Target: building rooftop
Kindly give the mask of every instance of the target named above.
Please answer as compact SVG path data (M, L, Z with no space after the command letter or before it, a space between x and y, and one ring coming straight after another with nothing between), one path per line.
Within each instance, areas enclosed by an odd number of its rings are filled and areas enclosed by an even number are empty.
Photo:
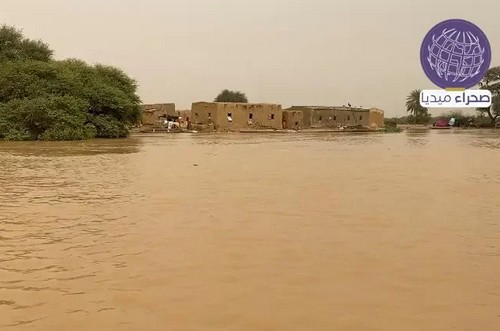
M280 104L264 103L246 103L226 102L211 102L203 101L200 101L192 103L195 104L211 104L230 105L234 105L253 106L280 106Z
M370 110L367 108L356 107L338 106L293 106L284 110L298 110L302 109L321 110L334 110L353 111L360 111L365 112Z
M152 104L143 104L140 106L144 107L161 106L175 106L175 103L154 103Z

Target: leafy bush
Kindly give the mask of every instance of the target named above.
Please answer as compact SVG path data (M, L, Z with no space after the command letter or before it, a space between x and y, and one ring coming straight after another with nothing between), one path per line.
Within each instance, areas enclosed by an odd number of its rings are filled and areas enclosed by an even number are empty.
M107 115L100 115L98 116L93 116L91 119L91 124L95 127L96 131L96 137L103 138L118 138L127 137L129 132L126 126L115 118L111 116Z
M11 128L3 132L2 138L7 141L23 141L32 140L32 137L30 133L26 130L14 128Z
M59 130L66 128L69 130L77 130L83 128L86 123L86 111L88 104L83 100L74 97L66 96L62 97L61 96L48 96L38 97L31 99L14 99L0 106L0 136L5 132L15 131L22 132L28 132L32 139L41 139L42 135L47 131ZM52 136L48 134L45 136Z
M0 43L1 47L0 52L0 62L7 61L33 60L42 61L48 61L52 58L53 52L48 45L38 40L31 40L24 37L21 30L14 27L4 25L0 27Z
M91 66L81 60L71 59L60 61L52 60L52 52L45 44L24 39L18 30L3 26L0 30L0 46L3 40L10 41L7 47L0 47L0 138L14 140L40 139L45 140L66 140L87 139L95 137L115 138L128 136L128 125L138 122L140 115L140 98L136 95L137 84L120 69L102 65Z
M68 127L60 126L53 127L47 130L42 134L40 136L40 140L49 140L54 141L79 140L90 139L96 137L96 128L90 124L86 124L85 126L77 128L72 128Z
M382 130L382 132L387 133L395 133L402 132L402 129L396 126L385 126Z

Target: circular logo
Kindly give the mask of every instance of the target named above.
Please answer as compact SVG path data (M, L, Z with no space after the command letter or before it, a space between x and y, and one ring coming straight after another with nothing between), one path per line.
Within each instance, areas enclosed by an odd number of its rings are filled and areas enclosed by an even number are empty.
M477 84L484 76L489 68L491 60L491 48L488 39L481 29L472 23L461 19L450 19L442 22L433 27L427 34L422 43L420 56L423 69L427 76L433 83L442 88L469 88Z

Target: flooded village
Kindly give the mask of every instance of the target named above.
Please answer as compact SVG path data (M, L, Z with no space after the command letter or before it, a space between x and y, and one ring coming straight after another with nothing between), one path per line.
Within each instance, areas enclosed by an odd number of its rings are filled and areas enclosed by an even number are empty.
M500 99L500 1L399 1L200 0L86 1L70 0L28 1L2 1L0 37L0 331L438 331L500 331Z
M176 110L175 103L142 104L142 121L135 131L142 132L228 132L236 131L241 132L279 132L321 130L330 131L377 131L384 127L384 111L377 108L367 108L347 106L294 106L284 109L278 104L254 103L205 102L194 102L190 110Z

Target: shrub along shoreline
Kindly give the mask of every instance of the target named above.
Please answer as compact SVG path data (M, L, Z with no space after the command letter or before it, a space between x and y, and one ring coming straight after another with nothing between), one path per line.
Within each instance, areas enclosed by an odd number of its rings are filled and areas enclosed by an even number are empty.
M53 60L53 52L45 43L28 39L23 36L21 31L13 27L4 26L0 28L0 140L78 140L96 138L117 138L129 136L129 126L140 120L140 99L137 95L137 83L119 68L103 65L90 65L79 59Z

